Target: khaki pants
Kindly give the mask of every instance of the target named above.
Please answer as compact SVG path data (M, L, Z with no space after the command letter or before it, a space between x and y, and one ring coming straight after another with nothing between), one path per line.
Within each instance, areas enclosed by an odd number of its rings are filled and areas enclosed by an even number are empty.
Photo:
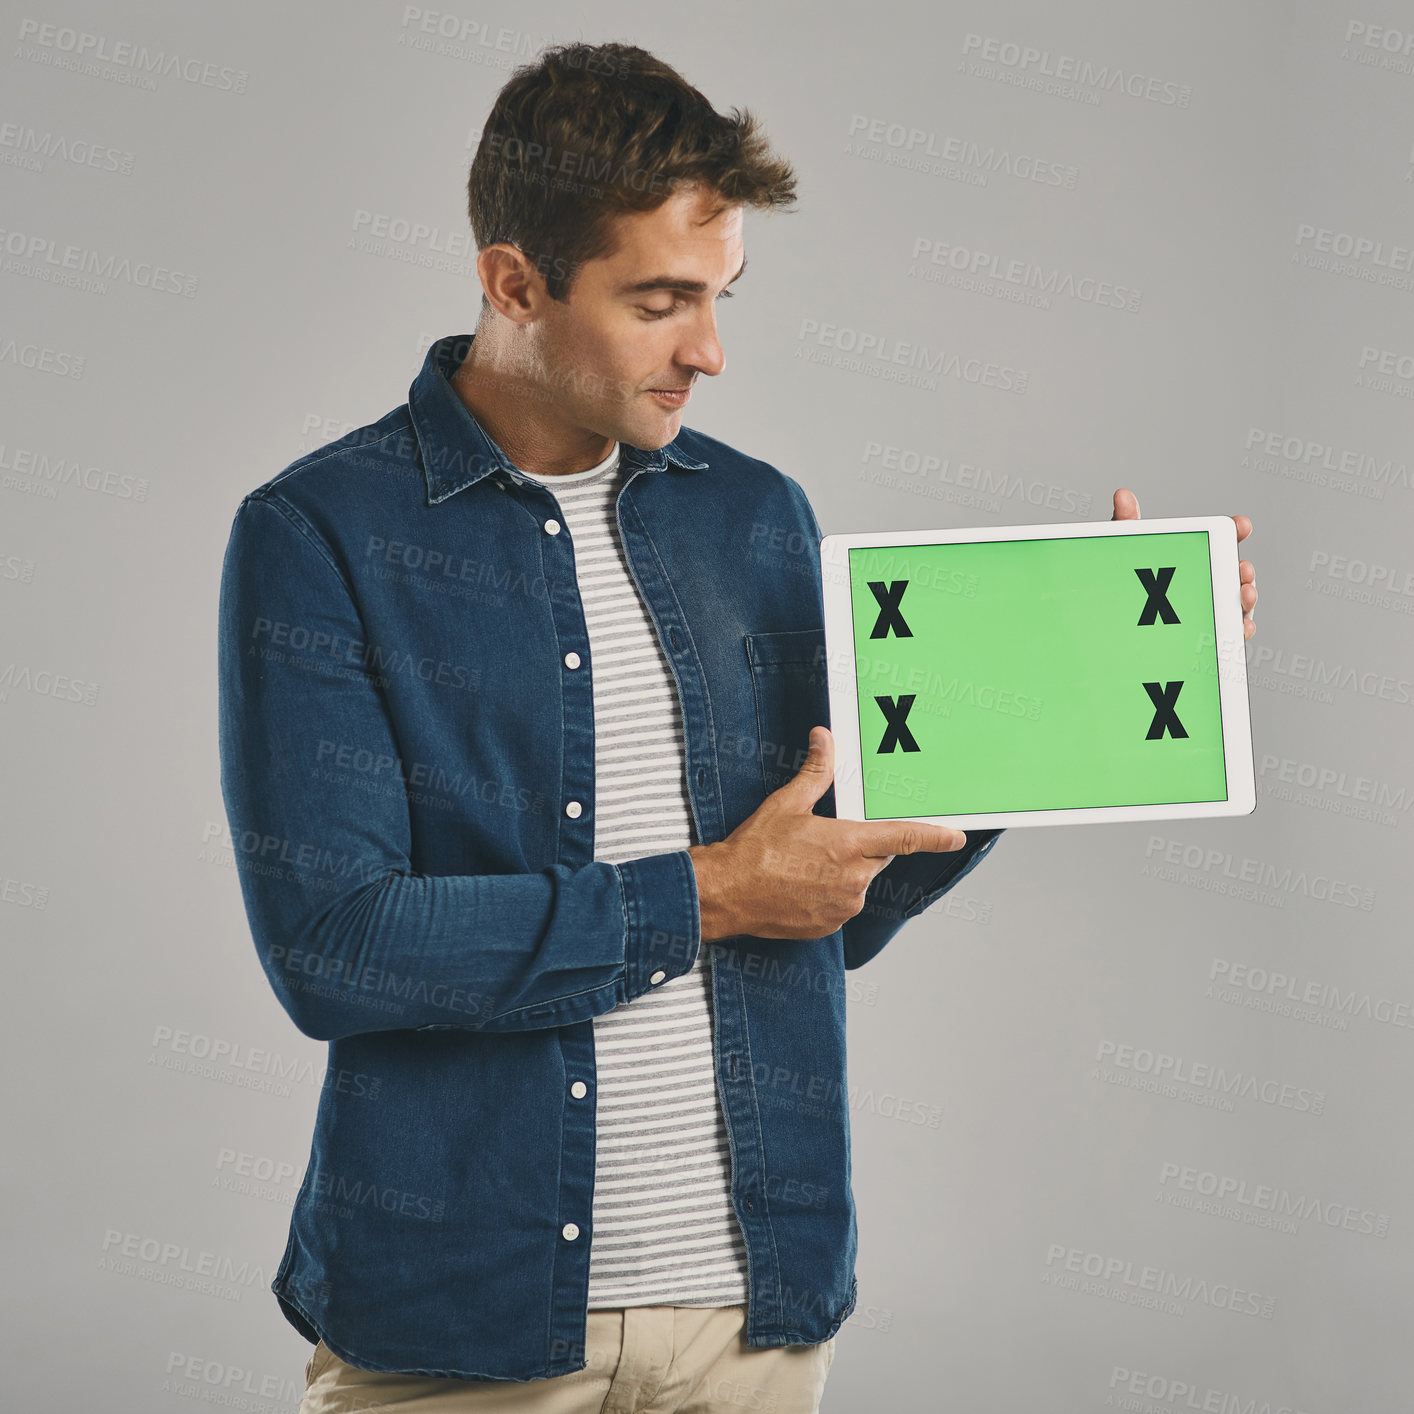
M746 1306L725 1307L648 1306L587 1312L586 1369L566 1375L528 1381L475 1381L366 1371L348 1364L319 1342L306 1368L306 1392L298 1414L352 1414L356 1411L415 1410L415 1414L461 1414L465 1411L518 1411L522 1414L746 1414L816 1414L835 1351L836 1337L817 1345L752 1349L744 1340Z

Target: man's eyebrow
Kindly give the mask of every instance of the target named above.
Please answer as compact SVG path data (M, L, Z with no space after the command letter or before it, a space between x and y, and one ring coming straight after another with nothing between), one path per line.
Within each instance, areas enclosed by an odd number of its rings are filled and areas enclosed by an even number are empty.
M618 293L623 294L646 292L663 289L694 293L703 293L708 287L705 282L664 275L620 287ZM731 285L745 272L747 261L744 254L740 268L726 284Z

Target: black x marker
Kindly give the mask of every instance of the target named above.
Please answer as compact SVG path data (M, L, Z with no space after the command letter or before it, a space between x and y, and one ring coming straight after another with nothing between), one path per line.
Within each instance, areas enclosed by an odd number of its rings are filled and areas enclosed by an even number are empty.
M1177 567L1166 567L1153 572L1147 569L1134 569L1148 595L1137 626L1153 625L1157 614L1165 624L1177 624L1181 621L1166 597L1168 588Z
M891 627L897 637L913 637L912 633L902 617L899 607L903 593L908 585L909 581L893 581L886 586L883 581L868 582L868 586L882 608L870 635L871 639L886 638Z
M887 727L877 754L893 753L896 743L904 752L915 752L921 750L906 724L906 717L917 694L899 696L897 703L889 696L875 696L876 703L885 716Z
M1156 710L1145 740L1163 739L1166 729L1173 738L1186 738L1188 734L1173 710L1184 682L1178 681L1165 684L1155 682L1142 684Z

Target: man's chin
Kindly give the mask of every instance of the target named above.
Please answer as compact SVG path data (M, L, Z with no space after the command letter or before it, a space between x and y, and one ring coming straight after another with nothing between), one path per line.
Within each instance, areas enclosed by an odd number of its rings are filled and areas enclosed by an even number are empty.
M664 447L676 437L681 427L682 409L674 410L664 410L664 416L648 419L636 419L631 427L617 434L620 440L644 451L653 451Z

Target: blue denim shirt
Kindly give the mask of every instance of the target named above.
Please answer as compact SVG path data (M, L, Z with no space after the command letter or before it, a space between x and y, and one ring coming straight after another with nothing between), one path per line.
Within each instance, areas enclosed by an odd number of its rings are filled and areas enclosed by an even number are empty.
M732 1198L749 1257L748 1343L755 1348L822 1342L854 1309L856 1240L845 1063L847 969L858 968L980 861L1000 831L974 830L962 851L897 856L874 880L861 913L821 940L702 939L694 868L685 848L619 863L595 860L593 668L569 534L550 488L522 475L467 411L448 381L471 345L465 334L434 343L403 407L296 462L244 497L235 513L221 579L219 655L221 779L248 920L265 975L298 1029L330 1044L310 1157L272 1288L286 1317L306 1336L365 1369L521 1381L583 1370L595 1157L595 1017L689 970L702 949L713 992L715 1075L730 1142ZM801 767L811 725L828 723L818 524L801 486L773 467L688 428L657 451L622 446L618 516L625 552L679 687L695 839L720 841ZM833 787L815 809L833 816Z

